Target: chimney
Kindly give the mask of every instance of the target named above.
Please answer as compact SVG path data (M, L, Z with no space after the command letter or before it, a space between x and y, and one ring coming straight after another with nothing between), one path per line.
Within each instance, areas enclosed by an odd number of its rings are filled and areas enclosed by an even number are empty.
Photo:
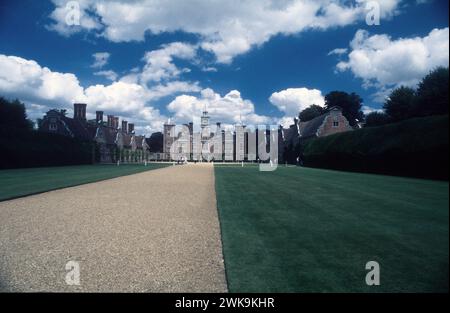
M105 112L101 111L96 111L96 122L97 124L101 124L103 121L103 113Z
M134 123L129 123L128 126L128 133L132 134L133 132L134 134Z
M107 126L109 127L113 127L114 121L114 116L112 115L107 115Z
M113 124L114 129L118 129L119 127L119 117L114 117L114 126Z
M123 133L127 133L128 130L127 127L128 122L126 120L122 120L122 131Z
M86 120L86 106L88 106L84 103L74 103L74 119Z

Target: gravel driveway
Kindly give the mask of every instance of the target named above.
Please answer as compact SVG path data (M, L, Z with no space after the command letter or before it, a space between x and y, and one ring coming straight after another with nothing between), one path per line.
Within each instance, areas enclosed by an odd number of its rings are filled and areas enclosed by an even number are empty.
M214 185L214 170L211 164L192 165L173 166L124 177L54 191L0 203L0 291L16 291L39 292L43 291L122 292L227 292ZM70 261L77 261L80 267L80 285L67 285L65 264Z

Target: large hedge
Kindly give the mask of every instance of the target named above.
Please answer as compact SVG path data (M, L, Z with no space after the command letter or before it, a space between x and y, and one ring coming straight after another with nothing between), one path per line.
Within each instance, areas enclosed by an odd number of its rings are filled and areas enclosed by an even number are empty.
M302 151L304 164L308 166L350 171L355 171L384 174L448 180L448 139L448 115L412 119L392 124L376 127L366 128L311 140L303 144Z
M30 167L53 166L84 164L91 164L95 158L97 149L93 143L89 142L85 142L59 135L41 132L18 129L5 128L0 126L0 169Z

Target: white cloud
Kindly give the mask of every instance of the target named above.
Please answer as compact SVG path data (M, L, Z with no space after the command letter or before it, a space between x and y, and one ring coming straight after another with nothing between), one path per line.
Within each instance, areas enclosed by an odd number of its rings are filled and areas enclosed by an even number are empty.
M204 72L216 72L218 71L217 68L213 67L203 67L201 70Z
M117 73L111 70L106 70L102 71L99 71L94 73L94 75L98 76L102 76L109 80L114 81L116 81L118 77Z
M299 112L303 110L309 106L315 104L320 106L324 106L325 102L324 98L320 90L316 89L300 88L290 88L277 92L275 92L270 96L269 101L277 107L281 111L285 113L285 115L295 117L293 116L298 116Z
M178 77L181 73L190 71L187 69L180 69L173 63L173 59L175 58L187 60L192 60L196 54L196 47L189 44L178 42L174 42L169 44L164 45L159 49L147 52L144 57L146 64L143 69L140 78L141 83L145 84L149 82L159 82L163 80L172 79Z
M241 1L237 0L221 1L198 0L188 1L142 0L133 1L117 0L110 1L101 0L83 0L80 5L85 21L79 27L92 31L114 42L142 41L147 31L153 34L158 34L166 32L182 31L199 35L201 48L213 53L220 63L229 63L237 55L247 52L254 46L259 46L278 34L289 35L312 29L322 30L352 24L365 19L365 8L366 0L359 0L355 2L340 0L333 1L293 0L280 1L270 0L255 0ZM57 9L50 15L54 22L52 28L64 35L71 34L70 28L65 24L64 1L60 0L54 0ZM378 0L381 6L382 18L388 18L397 13L400 0Z
M193 83L192 82L178 81L171 81L165 84L160 84L153 87L149 89L151 96L151 100L155 100L171 95L178 93L198 92L202 90L197 81Z
M24 101L35 102L39 102L36 100L42 100L48 103L68 105L70 103L85 100L83 90L76 76L70 73L65 73L53 72L49 69L45 67L41 67L38 63L32 60L27 60L19 57L2 55L0 54L0 88L1 93L6 96L17 97Z
M337 71L344 71L349 70L357 77L362 79L365 87L374 86L384 90L401 85L410 86L415 86L429 71L438 66L448 66L449 62L449 28L442 29L434 29L426 37L402 38L394 40L389 36L384 34L370 36L368 32L364 30L358 30L350 44L351 51L348 55L348 60L337 63Z
M137 84L122 82L115 82L109 85L98 85L90 86L85 89L81 87L75 74L54 72L45 67L41 67L37 62L14 56L0 55L0 93L6 97L17 98L24 102L27 106L27 114L33 118L42 117L43 113L53 108L67 109L70 113L74 102L83 102L88 104L88 111L91 116L94 111L99 109L133 121L143 129L159 130L166 117L160 115L159 111L150 105L151 101L177 91L186 92L195 88L199 90L198 86L180 82L173 82L163 86L156 86L153 90Z
M99 52L93 54L94 62L91 66L93 68L101 68L107 64L109 60L110 56L110 53L106 52Z
M98 17L90 13L91 12L95 11L94 4L92 0L78 0L74 2L79 8L80 16L79 17L79 25L73 24L74 20L69 17L75 17L74 13L74 9L78 9L78 8L69 6L67 0L52 0L56 7L54 11L50 14L50 18L55 22L47 26L48 30L53 30L66 37L84 30L89 31L99 31L103 27ZM70 26L67 22L67 19L71 21Z
M294 123L294 118L298 117L299 113L306 108L313 104L321 106L325 106L325 100L320 90L316 89L310 89L302 87L303 88L290 88L277 92L275 92L270 96L269 101L281 111L285 114L283 117L277 120L277 124L281 125L286 128Z
M333 55L341 55L347 53L348 49L346 48L338 48L331 50L328 54L328 56Z
M277 120L277 124L282 126L284 128L289 128L290 126L294 124L294 117L290 117L286 116Z
M365 115L375 112L383 112L383 109L370 107L371 106L362 106L362 111Z
M243 99L239 91L233 90L228 93L223 97L219 94L208 88L202 90L200 96L181 95L175 98L166 108L173 113L173 117L178 123L191 121L201 116L203 110L206 108L213 121L221 122L227 124L233 124L241 121L245 123L254 125L261 124L271 123L272 121L269 117L256 114L254 104L249 100Z

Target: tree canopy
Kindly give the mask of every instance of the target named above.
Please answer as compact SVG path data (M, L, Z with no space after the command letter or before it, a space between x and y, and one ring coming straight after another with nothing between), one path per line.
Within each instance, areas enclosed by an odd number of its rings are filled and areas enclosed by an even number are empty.
M449 110L449 68L440 67L430 72L427 76L425 76L419 84L417 91L416 102L415 100L413 112L414 116L420 116L439 115L448 114Z
M401 87L394 89L386 100L383 106L385 112L393 122L404 120L412 116L412 107L414 102L415 96L415 90L411 88L402 86Z
M299 120L302 122L306 122L311 120L319 116L325 112L323 111L325 111L323 107L313 104L300 112L299 116Z
M6 99L0 96L0 126L5 128L24 129L32 129L33 125L32 121L28 120L26 114L25 105L17 99L12 101Z

